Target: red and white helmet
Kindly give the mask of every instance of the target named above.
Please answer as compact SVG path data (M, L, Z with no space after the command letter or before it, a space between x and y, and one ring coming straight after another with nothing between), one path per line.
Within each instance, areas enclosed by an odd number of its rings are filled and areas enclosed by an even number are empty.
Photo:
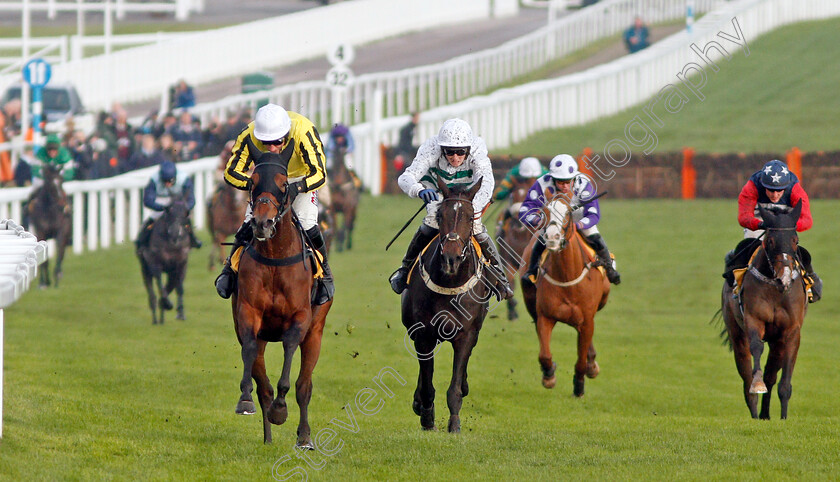
M567 154L561 154L556 156L550 161L549 168L549 172L552 178L560 180L571 180L579 174L577 163L573 157Z
M440 130L438 136L438 144L442 147L471 147L473 140L473 136L472 129L466 121L456 118L445 121Z

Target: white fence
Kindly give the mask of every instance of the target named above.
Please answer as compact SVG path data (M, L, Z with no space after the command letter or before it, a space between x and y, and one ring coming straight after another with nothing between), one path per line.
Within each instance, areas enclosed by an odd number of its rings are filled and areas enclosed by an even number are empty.
M676 76L690 62L699 62L689 47L692 42L702 47L721 31L734 35L732 19L736 18L747 42L751 42L761 34L779 26L799 21L840 15L840 2L813 0L740 0L729 3L695 23L694 34L679 33L641 52L589 70L558 79L542 81L474 98L422 113L417 135L422 138L434 135L444 119L455 116L465 118L487 142L490 149L505 147L541 130L581 124L637 105L667 85L679 82ZM141 191L154 169L150 169L103 180L65 183L66 189L72 194L74 211L74 251L93 250L123 241L136 233L142 220ZM351 126L357 147L356 157L360 176L374 194L378 193L381 181L379 143L393 144L397 141L399 128L408 120L408 116L397 116ZM196 174L196 207L194 217L196 228L203 228L206 214L203 201L211 189L217 158L208 158L180 165L179 169ZM20 219L21 202L29 195L26 188L0 189L0 218L9 217ZM382 112L382 95L373 95L372 112Z

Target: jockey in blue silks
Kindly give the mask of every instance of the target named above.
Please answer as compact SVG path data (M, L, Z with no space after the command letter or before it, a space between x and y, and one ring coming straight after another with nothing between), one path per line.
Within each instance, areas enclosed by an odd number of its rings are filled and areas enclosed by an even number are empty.
M137 248L147 246L151 235L153 224L163 213L167 206L171 204L173 197L183 197L190 212L195 205L195 201L192 178L184 175L179 175L175 164L170 161L163 161L157 174L151 178L144 190L143 202L144 206L153 211L145 221L135 242ZM203 244L195 237L189 217L187 220L187 226L192 248L200 248Z

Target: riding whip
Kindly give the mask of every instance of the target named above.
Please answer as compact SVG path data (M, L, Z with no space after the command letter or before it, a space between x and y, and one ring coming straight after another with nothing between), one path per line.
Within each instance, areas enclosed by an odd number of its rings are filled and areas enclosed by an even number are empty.
M386 252L393 243L405 230L412 222L417 216L426 206L425 202L420 208L405 224L388 244L385 248Z

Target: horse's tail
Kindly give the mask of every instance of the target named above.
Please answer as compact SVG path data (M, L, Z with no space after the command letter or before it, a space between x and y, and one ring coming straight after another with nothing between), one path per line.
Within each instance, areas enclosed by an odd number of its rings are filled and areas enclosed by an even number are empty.
M724 346L728 346L730 352L733 350L732 342L727 328L724 322L723 317L723 312L721 307L713 316L710 320L709 324L714 326L715 325L719 328L722 326L719 336L722 340L721 345Z

